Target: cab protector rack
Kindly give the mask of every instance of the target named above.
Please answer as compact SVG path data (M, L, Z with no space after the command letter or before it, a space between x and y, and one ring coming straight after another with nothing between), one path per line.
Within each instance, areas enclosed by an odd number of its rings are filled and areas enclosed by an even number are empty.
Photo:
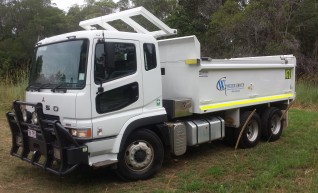
M101 27L102 29L110 31L120 31L113 26L112 26L111 22L118 20L122 21L132 28L136 32L142 34L148 34L153 36L156 38L167 36L175 35L177 34L177 30L176 29L172 29L143 7L139 7L115 13L82 21L79 24L79 26L87 30L92 30L97 25ZM130 17L139 16L141 15L142 16L159 29L158 31L148 31L145 26L142 26L142 24L137 22Z
M19 101L15 101L13 104L14 113L10 112L6 113L12 136L12 142L11 155L15 156L36 166L58 175L63 175L72 171L82 163L88 163L88 155L87 146L79 145L75 139L71 135L68 130L64 128L58 120L50 120L43 114L42 103L28 103ZM23 121L23 115L22 111L26 110L26 106L30 106L31 108L37 116L38 122L37 124L31 122L31 112L27 112L27 120Z

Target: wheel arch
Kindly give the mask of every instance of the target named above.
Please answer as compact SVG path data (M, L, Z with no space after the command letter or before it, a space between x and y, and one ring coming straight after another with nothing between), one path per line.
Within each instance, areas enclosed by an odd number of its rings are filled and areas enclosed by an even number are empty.
M278 101L272 102L261 104L254 105L245 107L241 107L240 110L240 115L245 112L248 111L254 111L252 110L256 109L256 112L261 116L264 112L265 111L269 108L274 107L282 111L286 110L287 109L290 102L289 100L284 100L282 101Z
M141 129L146 128L154 132L159 137L163 144L164 145L166 145L166 141L164 138L165 133L165 129L161 128L165 125L163 123L167 121L167 115L165 114L162 114L158 115L150 116L146 117L142 117L138 119L132 121L124 128L123 129L123 133L118 136L116 149L113 149L113 152L119 153L122 150L129 135L136 131Z

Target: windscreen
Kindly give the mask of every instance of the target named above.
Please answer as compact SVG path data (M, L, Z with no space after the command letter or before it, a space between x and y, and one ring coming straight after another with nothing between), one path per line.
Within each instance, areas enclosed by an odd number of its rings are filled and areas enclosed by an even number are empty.
M75 89L83 88L85 85L86 75L86 71L88 47L88 40L69 40L71 41L60 42L58 43L40 46L36 49L32 64L29 85L29 87L54 88L56 87L70 89L74 88Z

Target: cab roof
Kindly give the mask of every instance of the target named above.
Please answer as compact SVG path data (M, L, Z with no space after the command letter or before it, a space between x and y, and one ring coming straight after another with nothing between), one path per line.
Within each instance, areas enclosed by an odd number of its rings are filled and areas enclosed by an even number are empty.
M55 36L50 37L42 40L37 43L37 46L46 44L50 44L52 43L66 41L72 39L88 39L91 41L94 39L99 39L104 37L106 40L109 39L133 40L144 42L154 43L158 41L151 35L147 34L134 33L128 32L113 31L101 30L83 30L85 31L80 31L72 32Z

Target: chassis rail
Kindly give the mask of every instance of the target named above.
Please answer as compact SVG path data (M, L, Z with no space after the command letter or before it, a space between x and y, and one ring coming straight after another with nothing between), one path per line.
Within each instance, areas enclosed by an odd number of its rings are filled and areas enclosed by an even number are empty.
M13 112L9 112L6 114L12 135L12 146L10 154L32 164L33 165L58 175L64 175L72 171L82 163L88 163L88 152L87 146L78 144L76 140L71 135L68 130L64 128L58 120L48 120L43 113L42 104L40 103L28 103L20 101L15 101L13 104ZM27 106L31 106L38 117L38 124L31 123L31 117L26 121L23 120L22 110Z

